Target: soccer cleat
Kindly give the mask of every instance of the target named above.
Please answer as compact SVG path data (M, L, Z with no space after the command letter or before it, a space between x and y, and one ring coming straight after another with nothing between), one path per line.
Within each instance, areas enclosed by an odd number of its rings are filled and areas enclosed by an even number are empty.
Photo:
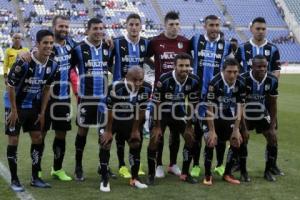
M11 183L10 188L15 192L23 192L25 190L23 186L21 185L18 179L14 180L12 180Z
M160 166L157 166L155 174L156 179L157 178L164 178L165 176L164 170L162 165L158 165Z
M149 187L147 185L142 183L137 179L130 179L130 185L133 187L140 189L145 189Z
M224 175L223 178L223 180L231 184L237 185L241 184L239 183L241 182L232 175Z
M131 174L126 166L122 166L119 170L119 175L124 178L131 178Z
M207 186L212 186L213 184L212 180L212 176L205 176L205 178L203 180L203 184Z
M51 188L50 184L47 183L40 178L32 178L31 181L30 185L34 187L41 188Z
M84 181L85 180L83 172L82 167L76 167L74 175L75 176L75 180L78 181Z
M283 172L279 169L277 165L275 165L275 166L270 168L270 172L274 175L280 176L284 176L285 175L284 172Z
M103 179L102 181L101 179L100 186L100 191L105 192L110 192L111 190L110 189L110 185L108 179Z
M181 171L179 167L175 164L173 165L168 167L168 173L171 174L178 176L182 175L181 174Z
M155 183L155 177L153 175L149 175L148 178L147 183L148 185L152 185L152 187Z
M66 181L71 181L72 179L71 177L67 175L65 171L62 169L55 171L54 170L52 166L51 172L51 176L54 176L52 177L59 179L57 180Z
M224 165L220 165L222 166L216 167L214 169L214 173L215 173L220 176L223 176L225 171L225 169Z
M265 179L270 182L275 182L276 180L276 178L272 175L271 171L267 170L269 171L265 171L264 174L264 179Z
M197 180L192 177L192 176L188 174L189 175L183 174L181 175L180 176L180 180L191 184L196 184L199 182Z
M201 173L201 169L200 166L194 166L191 171L191 176L194 177L199 177Z
M249 176L248 177L248 172L244 172L246 173L241 173L240 180L242 182L251 182L251 180Z

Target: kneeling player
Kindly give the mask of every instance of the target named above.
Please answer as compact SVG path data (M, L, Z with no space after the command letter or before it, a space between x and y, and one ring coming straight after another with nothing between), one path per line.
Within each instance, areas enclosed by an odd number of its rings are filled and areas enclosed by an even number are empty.
M258 55L253 58L253 63L252 70L242 75L245 80L246 88L245 121L247 130L253 130L255 129L257 133L263 133L267 141L266 152L266 163L264 175L264 178L269 181L274 181L277 179L272 175L284 175L282 171L278 168L276 163L277 157L278 146L277 141L277 105L278 85L278 81L276 77L267 71L267 61L265 57L261 55ZM242 144L240 151L240 161L241 177L245 180L250 180L246 169L246 165L247 149L246 144ZM245 129L245 135L248 135ZM248 179L243 178L244 177L248 177Z
M173 71L163 74L160 78L155 87L153 95L153 101L155 102L154 115L154 128L153 126L148 151L149 184L154 184L156 154L160 137L162 137L163 131L168 126L170 130L170 137L171 139L179 137L180 133L184 137L185 141L183 152L183 161L182 172L180 176L180 180L194 184L198 181L191 177L189 173L189 166L193 155L192 150L194 139L194 132L192 127L191 112L191 107L195 107L195 104L200 101L200 87L201 89L200 79L195 75L189 73L191 65L191 56L185 53L179 53L175 58L175 65ZM189 105L186 110L187 103ZM184 100L187 99L187 102Z
M19 134L22 126L24 132L29 132L31 137L31 145L32 171L31 186L42 188L48 188L51 186L42 180L38 175L38 173L41 169L41 162L43 151L42 136L41 129L43 128L45 111L50 93L50 86L54 79L54 75L57 69L57 64L48 58L52 54L53 42L53 33L47 30L41 30L36 34L37 46L37 51L31 54L31 62L24 62L20 60L15 63L8 76L8 92L11 108L10 110L6 110L6 125L5 130L8 137L7 156L11 177L11 188L16 192L20 192L24 190L23 186L20 183L17 174L17 150L19 139Z
M100 138L100 162L102 179L100 185L100 191L106 192L110 192L110 185L108 181L108 165L110 154L110 148L114 133L128 142L129 148L129 160L131 167L131 176L130 185L140 189L147 188L147 185L142 183L139 179L138 174L140 163L140 154L143 134L142 133L145 116L145 112L151 93L152 89L150 84L144 82L144 70L138 66L132 66L127 73L125 79L114 83L109 87L107 99L108 114L108 118L104 133L100 131L104 129L99 129Z
M244 100L244 91L245 91L243 79L238 75L239 71L239 63L234 59L230 58L225 61L222 72L215 76L209 85L207 97L208 104L207 121L208 126L203 128L209 130L204 130L204 136L206 144L205 149L205 177L202 184L208 185L212 185L211 163L213 158L213 151L217 143L226 143L227 140L230 140L230 146L227 161L223 178L226 181L233 184L240 184L240 181L234 178L231 173L231 169L234 163L234 159L238 157L238 149L242 140L242 138L239 130L242 113L242 104Z

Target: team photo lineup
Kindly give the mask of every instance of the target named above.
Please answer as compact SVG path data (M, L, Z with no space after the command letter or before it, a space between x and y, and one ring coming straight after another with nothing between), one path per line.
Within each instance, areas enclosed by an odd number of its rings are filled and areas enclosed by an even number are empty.
M144 22L139 14L134 12L127 14L124 27L127 33L112 38L106 31L107 24L98 17L90 18L85 25L85 35L79 42L70 35L70 18L66 15L54 15L51 24L51 28L38 30L33 37L34 46L26 48L23 44L24 33L18 32L12 33L12 46L5 51L3 76L5 88L2 106L5 110L4 120L5 124L4 131L7 139L6 154L11 190L17 193L27 191L27 186L38 188L55 188L55 181L50 184L44 175L50 171L52 177L65 184L75 181L85 188L85 183L89 181L83 160L85 148L89 146L87 139L92 129L97 130L98 146L93 155L84 155L91 159L98 160L99 165L94 166L94 175L100 178L97 187L101 192L117 192L112 180L125 178L127 183L122 186L143 189L160 187L162 183L158 180L170 175L176 177L181 184L196 184L213 187L219 184L219 176L227 185L239 185L248 184L258 179L264 179L266 183L287 178L277 159L279 152L278 127L280 122L277 116L278 106L277 100L281 67L280 52L275 44L267 40L268 23L264 17L258 16L249 20L251 37L248 41L239 44L235 37L227 41L226 33L221 32L222 22L221 17L213 14L205 16L203 23L204 34L197 33L188 38L181 34L181 14L170 9L163 17L163 31L156 36L147 38L141 35ZM248 144L251 134L256 134L263 140L265 152L259 152L262 158L265 153L265 161L256 164L264 169L259 178L248 172L248 157L252 156ZM18 145L23 142L20 136L24 133L30 137L30 147L26 145L27 155L32 167L31 176L28 180L19 179L23 166L18 160ZM51 149L52 165L41 168L46 145ZM72 159L74 171L64 170L64 161ZM67 139L67 134L75 134L75 142ZM68 152L67 146L75 145L75 152ZM45 143L47 137L51 137L51 143ZM169 152L163 150L165 145Z

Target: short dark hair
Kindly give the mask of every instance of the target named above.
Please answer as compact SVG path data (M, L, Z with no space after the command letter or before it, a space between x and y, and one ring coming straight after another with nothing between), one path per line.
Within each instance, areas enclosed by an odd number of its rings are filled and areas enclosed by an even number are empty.
M92 25L93 24L98 24L103 23L102 20L101 20L98 18L92 18L88 21L87 26L88 31L91 27Z
M218 16L214 15L209 15L205 17L204 21L206 24L207 20L219 20L220 18Z
M51 31L43 29L44 30L39 30L36 35L36 40L39 44L41 42L43 38L47 36L51 36L54 37L54 35Z
M67 20L69 21L69 17L62 15L55 15L53 19L52 20L52 26L55 26L58 19Z
M165 24L168 20L175 20L179 19L179 12L173 11L168 12L165 16L164 20Z
M177 61L180 60L188 60L186 59L190 60L190 64L192 65L192 59L191 55L187 54L188 53L180 52L182 53L178 53L175 57L174 59L175 65L177 65Z
M254 25L256 23L265 23L266 25L266 21L265 18L262 17L258 17L254 19L251 23L251 25Z
M237 66L239 69L239 65L240 66L238 62L235 58L229 57L227 58L226 58L223 66L223 70L224 70L229 66Z
M237 42L239 41L235 38L231 38L230 42Z
M139 15L136 13L131 13L131 15L130 13L126 19L126 23L131 19L137 19L141 22L142 21L140 15Z
M252 61L253 63L257 60L263 60L261 59L267 60L265 56L263 55L257 55L253 57Z

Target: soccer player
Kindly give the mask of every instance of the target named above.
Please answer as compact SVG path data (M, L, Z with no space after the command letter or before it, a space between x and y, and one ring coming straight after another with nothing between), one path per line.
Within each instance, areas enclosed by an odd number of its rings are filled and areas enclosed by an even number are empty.
M10 110L6 110L6 125L5 129L8 136L7 156L11 177L11 187L14 191L19 192L23 191L24 189L19 180L17 173L17 151L20 129L23 128L23 132L29 132L32 142L31 146L32 170L31 186L42 188L48 188L51 186L38 177L38 173L41 167L40 165L42 157L43 143L41 130L44 124L44 117L46 108L50 94L50 85L52 84L57 68L57 63L50 59L49 58L52 52L53 44L53 33L47 30L41 30L36 33L37 51L31 54L32 59L30 63L18 60L13 66L8 76L8 93L11 106Z
M268 66L267 70L273 73L278 79L280 75L280 56L278 48L273 44L266 39L267 27L265 19L261 17L257 17L252 21L250 26L250 30L252 34L252 38L247 42L240 45L237 52L235 56L238 61L242 65L241 72L246 72L250 71L252 64L252 58L257 55L264 55L268 62Z
M238 40L235 38L231 38L230 42L232 50L232 54L235 55L236 55L236 54L238 50Z
M231 170L234 163L234 159L238 157L238 150L243 138L240 133L240 123L242 115L242 105L244 101L245 87L242 77L239 76L239 63L233 58L229 58L225 60L221 73L220 73L215 76L209 84L207 96L207 118L204 133L204 137L206 144L204 151L205 163L204 162L205 170L205 177L202 184L210 186L213 184L211 170L211 164L213 157L213 150L217 143L226 143L227 140L230 140L230 148L229 148L227 160L223 177L224 180L232 184L240 184L240 181L234 178L231 173Z
M168 72L173 71L174 67L174 59L177 54L182 52L187 53L189 52L189 40L183 36L179 35L180 26L179 13L172 11L166 14L164 20L165 31L157 36L153 37L150 41L148 48L148 58L154 56L155 79L154 84L155 86L158 81L161 75ZM170 154L170 161L168 169L168 172L175 175L180 176L181 172L179 167L176 165L180 142L180 136L174 133L172 136L173 138L169 144ZM165 176L163 168L162 157L164 141L162 136L159 144L157 160L156 177L161 178ZM163 129L162 132L166 132Z
M280 77L280 54L278 48L273 44L267 41L266 36L267 31L267 27L265 19L261 17L257 17L251 22L250 30L253 36L248 42L244 43L239 46L237 54L235 55L236 59L242 64L241 72L247 72L251 69L252 63L252 59L257 55L262 55L266 57L268 64L267 71L272 73L274 75L279 79ZM275 165L276 171L273 171L278 175L283 175L284 173L278 168L275 159ZM267 97L266 102L267 106L269 102Z
M110 68L114 58L113 77L113 81L118 81L126 76L128 69L132 66L138 66L143 67L147 53L148 40L140 36L140 34L142 27L142 22L140 16L137 14L133 13L127 16L126 25L127 35L114 39L114 48L112 52L111 57ZM122 177L127 178L131 178L131 174L125 164L124 158L124 154L125 142L124 138L119 138L117 133L116 135L116 140L117 152L119 163L119 173ZM139 175L146 175L140 168Z
M174 70L161 75L160 79L156 83L153 95L153 100L155 104L154 109L154 123L148 148L148 167L149 176L148 182L150 185L154 185L156 155L159 139L164 134L163 130L168 126L170 130L170 137L174 138L173 134L183 136L185 140L185 143L183 151L183 160L182 173L180 176L180 180L193 184L198 182L189 175L189 167L192 157L192 149L194 142L194 131L192 127L192 122L193 111L196 103L200 102L200 79L195 75L190 73L190 69L192 60L190 55L185 53L178 53L175 58L175 66ZM186 104L188 105L186 110Z
M119 135L117 138L121 138L127 142L129 146L129 162L131 166L131 176L130 185L137 188L142 189L147 188L147 185L142 183L139 179L138 173L140 164L140 155L143 135L142 132L145 115L145 111L152 92L152 85L144 81L144 70L138 66L131 66L126 73L125 78L112 84L108 89L107 104L108 111L107 112L108 118L104 133L100 133L100 142L101 146L100 151L100 158L102 179L100 185L100 190L104 192L110 192L110 185L108 179L108 173L107 168L110 155L110 147L112 142L113 134Z
M278 148L277 137L277 107L278 85L278 79L272 73L268 72L268 65L267 58L262 55L256 55L252 60L252 69L248 72L244 73L242 76L245 80L246 88L245 109L246 135L248 135L247 130L256 130L257 133L262 133L265 137L267 142L266 149L266 163L264 175L264 178L269 181L274 181L277 179L272 175L284 175L278 168L276 164ZM240 151L240 161L241 179L244 181L250 181L246 168L247 147L242 145ZM268 104L265 103L268 98Z
M215 75L219 73L223 66L225 58L232 52L230 43L221 38L221 21L218 16L212 15L208 15L204 21L204 28L206 33L202 35L201 34L197 34L191 38L191 51L194 59L193 66L193 73L197 75L201 79L202 83L201 93L203 100L207 93L209 83ZM201 172L199 164L202 141L203 132L202 127L203 120L197 119L195 123L196 141L195 148L195 152L193 160L193 167L191 173L192 177L199 177ZM223 159L226 146L226 143L218 143L216 147L217 157L217 165L214 170L218 174L222 176L224 172ZM205 107L204 105L200 107L200 116L202 119L205 115Z
M76 163L75 172L75 179L78 181L84 181L84 176L82 166L82 160L84 148L86 143L86 139L90 126L97 126L98 107L99 103L104 100L104 95L107 90L107 82L109 54L109 46L104 41L104 24L99 18L93 18L88 21L87 28L87 36L81 44L75 47L72 53L71 67L77 66L79 73L78 111L77 116L77 120L78 130L75 142L76 153L75 154Z

